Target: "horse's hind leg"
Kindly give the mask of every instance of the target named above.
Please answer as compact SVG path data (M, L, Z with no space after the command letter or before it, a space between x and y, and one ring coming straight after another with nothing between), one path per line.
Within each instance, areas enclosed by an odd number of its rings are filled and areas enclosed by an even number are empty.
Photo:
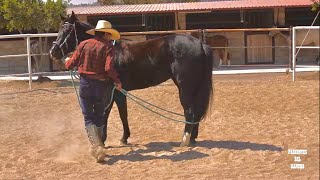
M192 123L197 122L199 121L198 117L195 113L194 107L195 105L193 101L193 95L192 91L189 90L191 89L186 89L180 88L179 90L180 100L182 105L184 109L184 114L186 121ZM197 138L198 134L198 129L199 125L197 124L185 124L185 127L183 137L180 146L188 146L191 142L191 144L195 144L195 138Z
M198 136L198 134L199 124L186 124L185 126L183 138L181 143L180 146L185 146L194 145L196 144L196 140L195 140ZM193 108L190 108L186 110L185 109L185 113L186 121L189 122L193 123L194 122L199 122L199 118L194 114L194 112Z
M198 88L199 81L201 81L201 77L200 76L198 77L194 75L197 74L201 74L200 69L201 68L196 68L192 70L193 72L191 75L189 68L184 68L188 70L186 70L182 72L177 70L175 75L174 73L172 79L178 88L179 90L179 96L182 107L183 105L185 119L186 121L191 123L195 122L199 122L200 118L199 115L196 114L195 109L196 104L195 99L194 99L198 91L199 86ZM182 140L180 146L187 146L191 143L194 144L198 134L198 129L199 125L197 124L191 124L187 123L189 124L185 124L184 132ZM197 67L196 63L195 66L189 66L192 67Z
M119 113L123 126L123 135L120 141L120 142L122 145L126 145L127 144L127 140L130 136L130 132L128 122L127 104L126 96L125 96L119 92L115 92L115 101L118 107Z
M190 145L195 145L196 143L196 139L198 136L199 124L195 124L193 127L191 134L190 143Z
M231 59L230 54L231 53L227 52L227 55L228 67L232 66L231 65ZM226 51L227 51L227 50L226 49Z

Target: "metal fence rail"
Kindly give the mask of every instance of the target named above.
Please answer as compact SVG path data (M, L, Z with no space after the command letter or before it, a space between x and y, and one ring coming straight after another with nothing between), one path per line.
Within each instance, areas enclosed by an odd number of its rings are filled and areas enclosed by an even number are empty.
M198 33L200 38L205 39L206 33L223 32L247 32L251 31L251 32L274 31L290 31L290 28L253 28L251 29L206 29L184 30L162 31L137 32L124 32L120 34L123 36L130 36L153 35L161 35L179 33ZM28 57L28 66L29 84L29 88L32 89L32 74L33 76L31 65L31 56L42 55L40 54L31 54L30 47L30 38L41 37L56 37L58 33L47 33L43 34L28 34L8 35L4 35L0 36L0 39L5 39L22 38L26 39L27 43L27 54L8 55L4 55L0 56L0 61L1 58L24 57ZM293 72L293 81L295 77L295 71L296 63L293 59L295 59L296 55L295 48L295 31L298 29L319 29L319 26L306 26L304 27L294 27L290 38L293 42L292 46L274 46L271 48L293 48L292 53ZM253 46L249 47L244 46L240 47L213 47L217 49L222 48L270 48L270 46L265 46L267 47L262 46L256 47ZM320 47L306 46L299 47L305 49L317 48L319 49ZM264 66L273 66L268 64ZM243 67L247 65L238 65ZM260 67L264 65L258 65Z
M27 54L9 55L0 56L0 59L3 58L19 57L23 57L27 56L28 58L28 64L29 82L29 89L33 88L32 87L32 73L31 60L30 39L34 37L55 37L59 34L55 33L46 33L44 34L27 34L9 35L2 35L1 34L0 39L7 39L22 38L26 39L27 43Z
M320 46L303 46L304 41L308 35L310 30L319 30L320 28L320 26L297 26L292 28L292 62L293 67L292 76L292 80L295 81L296 67L296 58L301 48L302 49L319 49L320 47ZM301 30L303 29L307 29L308 31L305 36L303 41L302 42L300 46L299 44L298 51L296 51L297 46L296 43L296 32L297 30Z

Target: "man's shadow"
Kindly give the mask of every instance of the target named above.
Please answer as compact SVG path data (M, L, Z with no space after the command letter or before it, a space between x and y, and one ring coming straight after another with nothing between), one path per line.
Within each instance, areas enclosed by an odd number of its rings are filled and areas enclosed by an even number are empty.
M151 160L160 159L167 159L176 162L186 160L200 159L201 158L208 157L209 155L205 153L199 152L194 148L189 148L189 150L182 151L182 152L174 150L174 148L179 146L180 142L151 142L153 143L146 144L143 148L139 148L135 150L132 150L126 154L122 155L117 155L107 156L107 160L104 164L112 165L119 161L127 161L134 162ZM196 147L200 147L208 149L218 148L220 149L239 150L243 150L248 149L254 151L267 151L280 152L284 149L273 145L265 144L261 144L248 142L230 141L219 141L205 140L197 142Z

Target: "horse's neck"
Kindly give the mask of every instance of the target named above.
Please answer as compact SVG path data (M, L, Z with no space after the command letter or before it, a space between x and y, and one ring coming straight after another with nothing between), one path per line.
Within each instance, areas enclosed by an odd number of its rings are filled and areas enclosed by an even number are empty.
M286 35L280 32L278 32L278 34L285 38L288 38L288 35Z
M288 42L292 41L290 39L290 35L289 34L285 34L279 31L275 33L275 35L278 34L284 38L285 38L287 42Z
M288 38L289 35L287 35L279 31L275 32L275 35L277 35L277 34L283 37L284 38Z
M78 28L77 29L78 39L80 42L88 39L92 38L93 36L86 33L86 31L87 31L93 28L94 27L92 27L89 25L81 22L77 22L78 24L77 23Z

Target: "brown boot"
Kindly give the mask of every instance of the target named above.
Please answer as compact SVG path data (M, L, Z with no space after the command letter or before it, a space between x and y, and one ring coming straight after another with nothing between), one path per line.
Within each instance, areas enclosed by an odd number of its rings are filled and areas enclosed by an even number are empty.
M87 126L86 129L89 140L91 144L90 153L96 160L96 162L100 163L105 161L104 160L106 155L104 151L104 145L101 139L101 132L98 132L103 129L101 128L99 128L94 125L89 125L91 126Z

